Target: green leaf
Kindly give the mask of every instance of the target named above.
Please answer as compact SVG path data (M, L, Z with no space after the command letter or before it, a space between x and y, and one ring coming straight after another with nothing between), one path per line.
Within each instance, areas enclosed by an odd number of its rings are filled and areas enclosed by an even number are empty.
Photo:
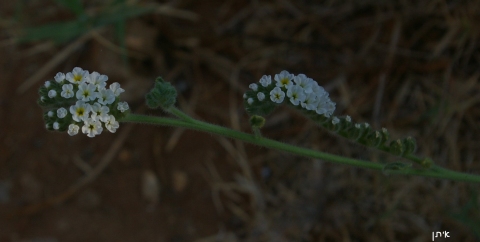
M49 39L53 40L57 43L64 43L87 32L92 29L104 26L104 25L120 23L117 27L123 28L121 22L124 22L126 19L139 16L153 11L153 7L148 7L134 6L126 4L122 4L114 7L104 7L105 11L97 14L99 15L88 17L90 16L82 15L77 19L72 21L52 23L36 27L26 28L22 37L18 38L20 42L29 42Z
M78 16L83 15L84 13L84 9L80 0L56 0L57 3L66 7Z
M51 39L58 43L62 43L72 39L77 36L85 32L89 29L87 22L78 20L73 21L56 23L47 24L39 27L27 28L24 35L18 40L21 42L27 42L43 40L47 39Z

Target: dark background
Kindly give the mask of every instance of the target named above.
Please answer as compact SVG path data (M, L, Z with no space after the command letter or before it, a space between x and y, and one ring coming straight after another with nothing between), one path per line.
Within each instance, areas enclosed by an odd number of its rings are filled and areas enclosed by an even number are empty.
M106 132L93 139L81 134L73 137L45 130L40 107L36 104L38 88L58 72L68 72L77 66L109 76L109 82L119 82L126 91L122 96L128 101L133 112L154 115L167 115L159 110L146 110L144 96L158 75L175 84L179 94L178 107L194 117L250 133L248 118L243 108L242 96L249 84L258 81L263 74L274 75L284 69L296 74L304 73L326 88L337 105L336 115L350 115L356 122L367 122L376 128L387 127L394 139L412 135L418 142L417 154L430 157L439 165L458 171L480 174L480 125L479 43L480 1L303 1L200 1L174 0L165 2L143 1L84 1L77 6L60 1L33 0L29 1L1 1L0 9L0 241L363 241L431 241L432 231L448 231L451 237L443 241L480 241L478 185L436 179L390 175L291 155L207 134L175 128L122 124L116 134ZM288 143L375 162L392 162L400 159L357 146L320 128L286 106L269 115L263 132L265 136Z

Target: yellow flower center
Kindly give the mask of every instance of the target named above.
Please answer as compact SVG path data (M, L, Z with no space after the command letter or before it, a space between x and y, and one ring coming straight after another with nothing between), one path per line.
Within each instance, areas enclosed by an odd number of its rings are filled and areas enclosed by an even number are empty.
M83 108L79 108L78 110L77 108L77 114L78 116L82 116L83 115L85 110Z
M82 77L81 75L74 75L74 80L77 82L81 81Z

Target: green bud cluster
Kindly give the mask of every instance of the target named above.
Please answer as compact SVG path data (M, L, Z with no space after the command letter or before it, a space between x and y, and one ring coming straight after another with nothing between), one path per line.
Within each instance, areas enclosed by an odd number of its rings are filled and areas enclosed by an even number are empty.
M168 82L159 77L155 81L155 85L153 89L151 89L149 93L147 93L145 97L146 99L146 103L148 107L154 109L160 107L165 110L167 110L175 104L177 95L176 89Z
M275 86L273 85L269 85L265 87L261 85L256 85L256 90L258 91L249 90L244 93L244 105L247 113L252 116L252 115L265 116L271 113L279 104L269 100L268 97L266 97L260 101L258 98L258 93L262 93L265 95L271 92Z
M46 129L52 131L58 131L63 132L67 130L69 125L74 122L71 115L67 114L64 118L59 118L57 114L57 109L51 109L51 110L44 112L43 119L44 117L45 125Z
M51 80L47 82L49 83L48 88L44 85L40 87L38 92L40 97L37 102L40 106L44 108L61 107L65 107L73 104L76 102L72 99L67 99L61 96L62 88L62 86L66 83L68 83L66 81L58 82ZM53 90L56 92L56 96L52 98L48 96L49 91L50 91ZM73 92L75 93L78 89L78 87L74 86Z
M411 137L389 141L390 135L387 129L383 128L379 130L373 130L368 123L353 123L350 116L340 117L334 116L330 117L320 116L314 114L310 112L303 112L308 117L321 126L346 138L366 146L375 148L393 154L393 155L405 157L414 153L416 149L416 141Z

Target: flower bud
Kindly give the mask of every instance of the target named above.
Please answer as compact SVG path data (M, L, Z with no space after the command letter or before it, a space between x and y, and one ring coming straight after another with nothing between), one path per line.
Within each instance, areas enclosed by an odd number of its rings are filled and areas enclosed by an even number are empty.
M244 105L246 110L249 115L258 115L262 116L270 114L276 107L277 106L274 102L267 101L267 98L263 97L266 95L260 95L260 96L265 98L261 100L260 101L259 94L264 92L260 92L252 91L250 90L245 93ZM262 86L257 86L257 90L263 89L261 90L266 89Z
M405 148L401 140L399 139L396 140L391 142L390 144L389 151L390 153L398 156L402 156L404 154L405 150Z
M365 144L366 142L365 137L372 132L371 126L367 123L363 123L365 124L355 124L355 128L356 132L355 140L360 142L361 143Z
M262 128L264 126L265 122L265 118L261 116L257 115L254 115L250 117L250 120L249 120L252 127Z
M433 165L433 161L429 158L425 158L421 161L420 165L425 168L428 169L432 167Z
M382 128L381 131L382 139L386 141L388 141L390 139L390 135L387 129L386 128Z
M413 153L416 149L416 143L415 139L411 137L408 137L402 140L402 141L405 148L405 151L403 155L409 155Z

